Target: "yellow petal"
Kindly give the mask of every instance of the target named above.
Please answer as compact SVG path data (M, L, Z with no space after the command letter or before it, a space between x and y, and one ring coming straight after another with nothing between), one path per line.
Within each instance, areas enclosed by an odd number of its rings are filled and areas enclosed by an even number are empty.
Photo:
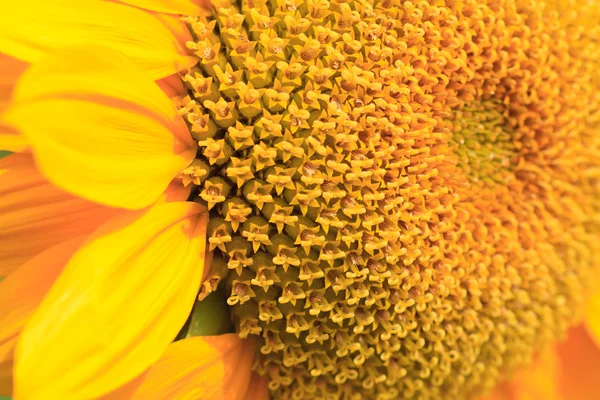
M554 348L548 348L541 353L531 366L518 373L514 380L516 386L515 390L517 394L516 400L560 400L561 398L558 393L556 379L558 372L558 365L557 356Z
M568 400L561 398L558 392L557 380L559 368L556 351L554 347L546 349L537 356L532 365L527 366L517 371L515 375L508 381L498 386L493 394L485 399L488 400Z
M0 363L0 396L12 396L13 389L12 380L12 359L8 359L5 363Z
M252 341L239 338L235 333L216 336L204 336L188 338L171 344L157 362L142 376L130 384L107 397L107 399L114 399L125 398L124 393L131 393L133 385L138 388L133 390L134 394L127 398L145 400L154 399L225 400L261 400L261 398L247 397L248 389L255 390L250 384L255 347ZM256 393L261 394L260 390Z
M32 258L9 277L0 283L0 393L10 396L10 388L7 384L12 382L11 370L13 362L13 351L18 338L24 326L36 309L76 249L83 243L85 236L80 236L57 245Z
M210 0L118 0L122 3L128 4L149 10L166 13L187 15L194 16L200 15L203 9L211 9Z
M156 83L165 94L170 98L176 98L180 96L182 97L186 95L186 90L179 76L180 75L171 75L171 76L164 78L160 80L156 81Z
M55 187L42 177L37 170L30 155L26 154L12 154L0 160L0 194L0 264L0 277L6 276L26 261L46 249L73 237L93 232L99 225L122 210L102 206L71 195Z
M0 64L2 67L2 72L0 75L0 112L5 108L10 98L15 85L19 77L24 71L28 65L28 64L10 56L0 53Z
M500 383L494 390L491 394L482 398L482 400L515 400L510 387L508 383Z
M600 291L598 291L592 295L588 302L586 313L586 318L585 325L591 337L595 342L598 347L600 347Z
M186 187L184 186L182 182L178 180L175 180L171 182L166 190L157 202L171 202L186 201L189 197L192 189L191 185Z
M595 400L600 398L600 384L597 377L600 366L600 350L583 325L570 329L566 341L543 353L541 357L530 367L518 372L510 381L500 385L491 397L486 398L486 400Z
M560 372L557 379L561 400L596 400L600 398L600 382L598 379L598 374L600 370L600 349L583 326L579 326L570 330L566 341L558 346L558 357L560 365Z
M184 22L180 16L173 15L154 12L150 11L149 13L151 14L166 27L177 40L178 43L187 44L188 41L193 41L194 39L192 36L189 26ZM182 70L178 70L176 76ZM165 78L162 75L161 78Z
M196 147L182 119L177 114L173 104L155 83L123 56L108 49L87 47L65 49L56 52L33 66L25 72L15 90L13 103L3 116L5 122L25 135L30 144L37 164L43 175L54 184L78 196L110 206L134 209L146 207L155 201L175 176L194 159Z
M20 134L13 128L5 125L0 122L0 150L4 151L4 150L12 152L24 152L29 149L29 145L25 136ZM0 105L0 109L3 107Z
M69 46L85 44L105 46L120 52L132 59L156 80L192 66L196 60L189 56L184 41L180 41L150 13L127 5L97 0L75 1L65 0L28 2L24 1L4 1L0 15L0 52L30 63L38 62L45 55L53 50Z
M15 397L23 399L96 398L119 387L143 372L161 356L175 337L188 316L200 285L204 267L207 215L203 207L193 202L161 203L144 212L133 212L122 214L110 220L95 231L73 256L52 288L26 326L17 345L15 368Z
M268 378L262 377L256 373L252 373L251 380L248 389L244 398L246 400L269 400Z
M0 73L0 113L7 107L18 78L25 70L28 64L24 62L4 54L0 53L0 64L2 67L2 73ZM28 146L26 139L11 127L0 124L0 150L7 150L13 152L20 152L26 150Z

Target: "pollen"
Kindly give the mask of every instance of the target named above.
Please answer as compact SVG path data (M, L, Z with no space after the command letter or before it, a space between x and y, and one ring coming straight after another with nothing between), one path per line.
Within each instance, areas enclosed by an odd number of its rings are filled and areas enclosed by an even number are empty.
M600 252L600 78L600 7L586 0L467 0L463 1L337 0L216 0L210 15L186 19L194 38L187 46L198 58L198 65L181 76L189 94L179 100L180 110L198 144L197 159L181 174L184 183L193 187L192 195L210 210L207 238L214 260L199 297L223 290L236 332L259 342L254 370L268 378L273 399L470 399L479 397L532 359L536 352L578 322Z

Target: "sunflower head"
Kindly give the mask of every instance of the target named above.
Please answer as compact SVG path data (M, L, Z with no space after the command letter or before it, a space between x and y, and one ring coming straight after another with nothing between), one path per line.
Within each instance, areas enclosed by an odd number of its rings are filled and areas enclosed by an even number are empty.
M587 305L598 314L600 296L586 303L598 284L600 244L600 6L589 0L172 0L123 0L74 3L62 8L42 3L34 10L11 2L11 18L0 17L0 60L10 60L6 82L21 79L10 97L0 84L0 146L21 152L1 161L0 215L9 221L0 225L0 252L7 261L0 272L12 273L0 286L0 342L1 371L14 369L17 398L149 398L268 398L267 387L274 399L476 399L536 359L539 353L582 319ZM554 371L558 360L544 355L540 359ZM597 314L589 327L600 333Z
M196 39L188 45L198 57L199 65L183 76L190 94L182 100L181 111L199 145L198 157L184 179L197 185L197 199L212 210L207 239L218 263L206 292L223 281L237 332L243 337L258 336L261 345L256 370L268 377L274 398L438 398L443 395L465 399L481 393L528 361L545 343L564 334L566 327L576 320L594 261L591 252L598 227L589 217L598 213L597 182L589 175L597 145L591 124L598 107L597 81L593 72L598 65L598 29L573 25L575 14L560 14L561 5L520 1L453 2L405 1L282 1L213 2L213 17L187 19ZM581 2L581 10L594 7Z

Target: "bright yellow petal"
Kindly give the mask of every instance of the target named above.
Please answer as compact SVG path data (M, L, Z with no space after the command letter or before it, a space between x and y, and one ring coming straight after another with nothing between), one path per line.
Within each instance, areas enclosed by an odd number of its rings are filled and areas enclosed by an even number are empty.
M589 299L586 311L586 318L585 325L592 339L594 340L598 347L600 347L600 291L598 291Z
M54 184L78 196L110 206L136 209L148 206L156 200L175 176L194 159L196 147L182 119L177 114L173 104L155 83L123 56L107 49L86 47L64 49L49 56L26 71L15 90L13 103L3 116L5 121L27 137L40 171Z
M165 94L170 98L174 98L181 97L185 96L187 92L183 84L179 75L172 75L172 76L164 78L160 80L156 81L156 83Z
M583 325L570 330L566 341L543 353L541 357L530 367L518 372L510 381L500 385L491 397L486 398L486 400L595 400L600 398L600 383L598 379L598 371L600 371L600 350Z
M159 199L158 202L169 202L186 201L189 197L192 189L191 185L186 187L185 187L181 181L175 180L170 183L170 184L166 190L163 194Z
M175 337L188 316L200 285L204 267L207 215L203 206L190 202L159 204L144 212L132 212L119 215L106 223L93 233L73 256L52 288L26 326L17 345L15 369L15 397L22 399L94 398L111 391L137 376L158 360Z
M515 400L515 397L513 396L512 389L508 383L501 383L494 389L493 393L481 399L482 400Z
M6 106L10 98L15 85L19 77L24 71L29 64L4 54L0 53L0 65L2 69L2 73L0 75L0 113Z
M0 171L4 171L0 176L0 260L0 277L6 276L29 259L46 249L73 237L93 232L99 225L122 210L102 206L71 195L55 187L42 177L37 170L30 155L26 154L12 154L0 160Z
M508 381L498 386L493 394L485 399L487 400L567 400L560 397L558 393L558 388L557 379L559 368L556 352L554 348L548 348L537 356L532 365L525 367L520 370Z
M98 0L75 1L66 0L28 2L24 1L4 1L0 15L0 52L30 63L38 62L45 55L53 50L69 46L84 44L105 46L120 52L132 59L155 79L159 79L190 67L195 63L194 57L189 57L184 41L178 39L150 13L127 5Z
M24 326L36 309L76 249L83 243L85 236L80 236L57 245L32 258L9 277L0 283L0 392L4 395L10 395L10 389L8 385L12 380L13 351L18 338Z
M514 379L517 395L516 400L560 400L561 398L558 393L556 379L558 372L558 365L557 356L554 348L548 348L539 355L532 366L521 371L517 375Z
M29 64L4 54L0 53L0 64L1 68L0 79L0 113L7 107L18 78L24 72ZM13 152L20 152L26 150L28 146L26 139L11 127L0 124L0 150L7 150Z
M0 150L4 150L12 152L24 152L29 149L29 145L25 136L20 134L13 128L9 126L5 125L0 122ZM0 104L0 109L2 106Z
M183 21L181 17L176 15L159 13L150 11L150 13L168 29L171 33L173 37L177 38L178 43L187 44L188 41L193 41L194 39L191 33L189 26ZM178 75L181 69L174 74L170 75ZM162 75L161 79L165 77Z
M211 9L210 0L118 0L122 3L128 4L149 10L166 13L188 15L193 16L200 15L204 10Z
M247 397L248 389L255 389L250 385L252 373L251 369L254 357L255 347L252 341L239 338L235 333L216 336L205 336L188 338L171 344L157 362L140 378L118 391L107 397L107 399L115 399L125 398L124 393L132 393L132 386L137 386L133 396L128 398L136 399L223 400L263 400L259 397ZM259 389L256 394L262 394Z
M595 400L600 399L600 380L597 378L600 371L600 350L583 326L579 326L570 330L567 340L558 346L558 357L560 365L560 372L557 379L560 393L562 396L562 400Z

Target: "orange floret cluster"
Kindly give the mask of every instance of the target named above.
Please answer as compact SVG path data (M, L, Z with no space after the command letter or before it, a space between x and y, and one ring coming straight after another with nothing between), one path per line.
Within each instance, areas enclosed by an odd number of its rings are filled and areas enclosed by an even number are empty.
M207 239L215 260L199 297L225 286L236 330L243 337L257 337L260 352L255 369L268 377L274 399L470 399L481 395L530 359L537 350L562 334L578 319L600 247L600 46L599 7L587 1L515 0L243 0L236 2L217 0L211 16L187 19L195 40L187 45L199 57L199 66L182 76L190 95L181 100L180 110L199 146L197 159L183 174L184 183L196 185L195 196L211 210Z

